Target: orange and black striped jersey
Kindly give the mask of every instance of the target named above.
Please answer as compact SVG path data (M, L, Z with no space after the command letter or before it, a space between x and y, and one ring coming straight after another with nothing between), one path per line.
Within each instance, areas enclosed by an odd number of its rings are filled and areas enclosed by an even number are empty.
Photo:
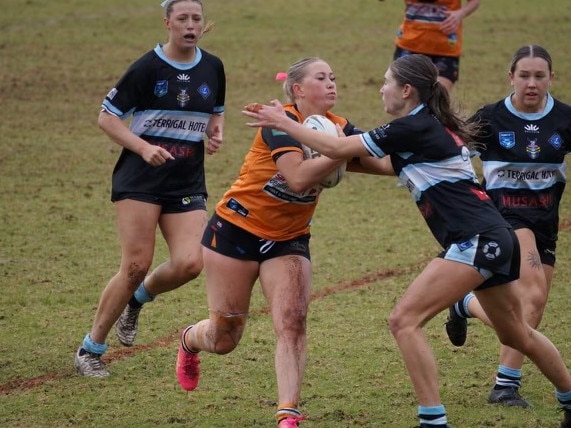
M309 233L311 222L322 188L318 185L300 193L292 191L282 174L278 170L275 160L283 153L293 151L303 153L301 144L283 132L267 128L258 128L253 143L246 156L237 179L226 192L216 206L215 210L218 215L237 226L261 238L276 241L285 241ZM343 117L327 112L326 116L335 123L339 124L347 135L361 132ZM293 104L285 104L284 108L289 117L301 123L304 119Z
M428 2L425 0L406 0L405 15L404 19L397 33L395 44L402 49L415 53L438 56L460 57L462 50L462 23L455 34L444 34L440 29L440 25L447 18L446 11L452 11L459 10L462 5L462 0L437 0Z

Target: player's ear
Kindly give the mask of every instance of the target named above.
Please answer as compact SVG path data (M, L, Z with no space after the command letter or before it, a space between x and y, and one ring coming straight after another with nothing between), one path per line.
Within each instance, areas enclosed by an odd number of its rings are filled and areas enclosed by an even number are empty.
M296 98L300 98L303 96L303 92L304 92L301 84L299 83L294 83L292 86L292 90Z
M407 83L403 85L402 94L404 99L405 98L409 98L412 94L414 90L414 88L409 84Z

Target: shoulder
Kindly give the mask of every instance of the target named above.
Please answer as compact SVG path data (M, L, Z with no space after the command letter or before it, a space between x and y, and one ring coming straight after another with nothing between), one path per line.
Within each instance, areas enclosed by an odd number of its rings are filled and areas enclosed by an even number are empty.
M571 115L571 105L565 103L555 98L553 98L554 104L554 109L556 109L560 111L566 115Z
M345 131L349 123L349 122L346 118L333 113L328 111L325 116L334 123L337 124Z
M203 60L211 64L217 68L223 68L223 62L218 56L214 55L209 52L202 49L201 48L202 58Z
M150 50L144 54L132 63L131 68L141 68L150 66L156 63L156 61L160 59L159 58L154 49Z
M434 127L443 128L442 124L440 122L429 109L427 107L423 108L415 114L411 114L396 119L389 123L393 126L399 126L408 129L412 132L416 133L425 131Z
M504 105L504 100L499 100L499 101L489 104L484 105L477 109L477 110L471 119L481 119L488 120L494 117L495 114L502 110L506 110L505 103Z
M282 106L287 116L292 119L298 122L302 123L303 119L301 115L296 109L293 104L286 104Z
M153 49L146 53L133 62L129 67L127 71L128 74L133 74L140 78L147 77L153 75L148 70L154 69L161 66L162 61Z
M331 121L339 125L342 129L345 135L347 136L359 134L363 134L365 132L353 124L346 118L338 115L329 111L328 111L326 115Z
M133 62L128 68L124 74L122 79L128 79L145 80L150 78L154 74L150 71L157 68L159 63L160 59L152 49L146 53Z

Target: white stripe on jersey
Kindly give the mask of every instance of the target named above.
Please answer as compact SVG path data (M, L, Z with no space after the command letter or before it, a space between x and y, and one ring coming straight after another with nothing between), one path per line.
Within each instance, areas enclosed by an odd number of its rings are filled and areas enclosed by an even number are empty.
M483 161L483 174L486 181L486 187L488 190L505 188L521 190L525 189L536 190L541 190L550 188L558 182L566 183L566 164L540 163L509 163L497 161Z
M445 181L453 183L464 180L469 180L477 183L477 177L469 159L467 160L462 156L458 155L447 159L429 163L428 162L422 163L409 164L403 168L399 176L400 181L414 184L414 189L409 183L408 187L415 202L420 199L422 192L433 186Z
M386 157L386 153L375 143L367 132L365 133L359 135L359 136L364 146L371 155L378 158Z
M145 136L169 138L183 141L198 142L204 140L205 131L211 115L206 113L183 111L145 110L134 114L130 128L132 132L139 136L144 134Z

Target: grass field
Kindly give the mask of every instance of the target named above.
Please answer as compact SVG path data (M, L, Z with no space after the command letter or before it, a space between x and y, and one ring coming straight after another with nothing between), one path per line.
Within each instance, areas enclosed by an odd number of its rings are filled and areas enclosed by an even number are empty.
M37 1L3 0L0 18L0 100L3 110L0 126L0 427L192 427L203 428L272 427L276 390L273 368L274 337L261 293L256 288L248 328L239 349L226 356L202 355L202 385L190 395L179 389L174 374L178 329L207 315L202 277L144 307L136 346L126 349L110 334L107 358L112 376L105 380L82 379L73 372L73 353L89 329L100 292L119 265L119 256L112 205L109 201L110 174L120 149L97 128L96 119L103 97L131 62L165 39L159 0ZM300 407L309 417L303 428L358 427L412 427L416 421L416 402L395 343L385 326L388 313L407 285L439 249L405 190L396 187L394 178L348 175L338 187L324 192L313 229L314 295L309 317L309 358ZM386 120L378 90L393 50L393 35L403 13L403 1L349 0L279 1L267 0L205 0L207 16L217 24L200 45L224 59L228 82L225 140L223 151L207 159L210 210L235 177L253 136L239 110L248 102L282 98L281 86L272 78L302 56L320 56L330 63L337 75L340 96L336 111L366 130ZM567 0L483 1L479 10L466 21L464 56L454 98L468 115L481 105L505 96L510 89L506 75L512 53L523 44L543 44L553 55L556 75L552 95L571 103L571 57L567 39L571 26ZM453 427L556 427L560 418L551 386L531 364L525 364L523 393L535 406L527 411L485 405L498 361L498 343L492 332L473 320L466 346L454 349L445 337L443 313L427 327L440 367L443 400ZM556 344L571 363L571 344L568 337L571 265L571 201L565 194L561 215L561 232L554 286L542 329ZM156 250L157 264L167 256L162 242Z

